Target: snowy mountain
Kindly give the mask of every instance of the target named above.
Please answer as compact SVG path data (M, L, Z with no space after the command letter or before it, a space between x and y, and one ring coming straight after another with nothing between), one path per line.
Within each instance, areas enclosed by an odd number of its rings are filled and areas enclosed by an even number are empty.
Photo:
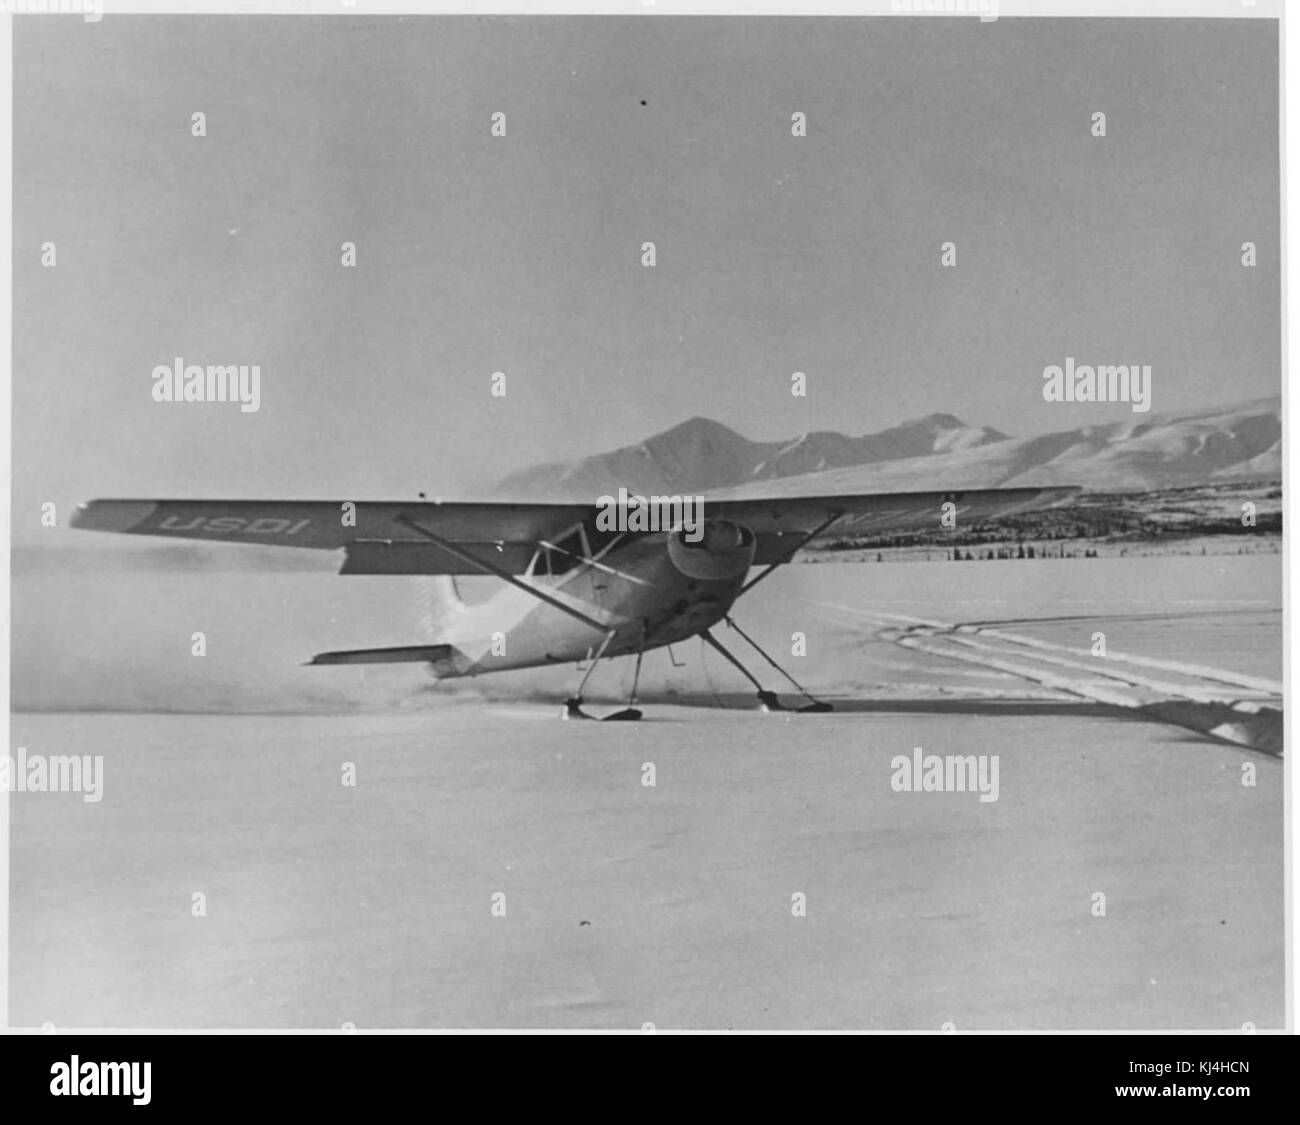
M1092 490L1118 491L1187 486L1225 480L1281 477L1281 396L1236 405L1161 416L1151 415L1024 438L1010 437L988 427L970 426L950 414L933 414L874 434L852 437L833 432L813 432L782 442L752 442L722 424L698 416L631 446L577 460L545 464L507 478L494 491L498 497L520 499L589 499L624 487L644 494L698 492L721 495L948 489L1045 484L1076 484Z

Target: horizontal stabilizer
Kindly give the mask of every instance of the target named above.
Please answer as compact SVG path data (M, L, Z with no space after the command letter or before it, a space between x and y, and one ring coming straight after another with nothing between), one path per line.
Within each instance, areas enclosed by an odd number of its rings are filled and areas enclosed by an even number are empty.
M363 664L382 663L400 663L407 662L440 664L453 661L463 655L450 644L412 646L335 651L316 654L308 664L313 665Z

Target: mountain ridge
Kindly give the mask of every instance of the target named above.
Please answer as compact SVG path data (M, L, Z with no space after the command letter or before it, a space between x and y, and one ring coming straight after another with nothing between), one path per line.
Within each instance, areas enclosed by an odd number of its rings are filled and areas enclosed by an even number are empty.
M1098 423L1027 437L1013 437L991 427L971 425L950 413L935 412L857 438L834 431L809 431L784 441L754 442L719 421L696 415L637 443L586 457L541 464L505 477L492 491L497 498L521 500L588 500L623 488L643 494L777 495L798 493L976 488L1027 485L1075 484L1089 490L1134 490L1185 486L1252 477L1280 477L1281 471L1281 395L1226 405Z

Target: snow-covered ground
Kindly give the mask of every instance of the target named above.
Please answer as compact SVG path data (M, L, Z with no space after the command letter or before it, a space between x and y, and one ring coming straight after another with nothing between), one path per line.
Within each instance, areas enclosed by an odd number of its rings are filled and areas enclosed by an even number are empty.
M11 794L11 1021L66 1026L506 1026L682 1027L1052 1028L1271 1027L1283 1023L1282 766L1278 758L1205 736L1158 708L1208 691L1265 701L1282 670L1279 556L789 567L764 581L738 605L736 620L838 711L822 716L760 715L736 672L692 645L647 658L643 724L559 723L555 704L574 684L572 668L433 686L418 669L303 669L297 663L322 648L414 642L412 582L303 573L19 572L14 588L14 745L35 753L104 755L104 799L89 804L75 794ZM999 756L999 796L895 791L893 758L924 753ZM592 709L616 706L631 674L626 660L596 674ZM1100 683L1140 705L1106 704L1076 689ZM1097 632L1125 660L1104 664L1091 654ZM1006 671L1008 645L1020 664L1058 681ZM193 632L206 633L207 656L190 656ZM758 672L738 635L717 631ZM340 784L346 762L356 765L356 786ZM806 896L806 917L792 915L793 895Z

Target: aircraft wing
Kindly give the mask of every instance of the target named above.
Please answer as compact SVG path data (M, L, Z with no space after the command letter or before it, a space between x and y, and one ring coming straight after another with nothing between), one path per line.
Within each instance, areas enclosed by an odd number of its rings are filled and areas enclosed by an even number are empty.
M179 500L95 500L78 508L71 522L74 528L170 538L345 551L343 574L479 574L487 570L522 575L542 541L553 543L582 523L593 531L598 508L594 503L434 502ZM953 503L957 529L1056 504L1079 490L1069 487L722 499L704 499L705 519L728 519L748 526L758 538L757 566L785 559L810 538L824 531L840 535L888 534L940 528L945 503Z
M493 569L523 575L541 540L553 540L593 515L593 505L492 503L171 500L96 500L77 508L71 523L74 528L160 537L326 550L346 550L343 574L484 574L484 569L440 547L401 521L412 520L452 545L459 554L483 558Z
M1078 486L1059 486L938 492L887 493L704 500L706 517L727 519L748 526L759 539L755 565L763 565L784 557L797 542L822 533L857 536L898 534L940 529L945 504L951 503L957 532L983 523L1057 505L1081 491Z

